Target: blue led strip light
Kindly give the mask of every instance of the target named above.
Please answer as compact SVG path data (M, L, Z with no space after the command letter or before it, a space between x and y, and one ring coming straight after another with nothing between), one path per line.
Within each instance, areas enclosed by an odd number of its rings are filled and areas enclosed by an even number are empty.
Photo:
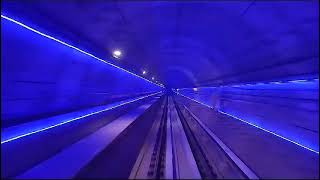
M215 109L213 107L201 102L194 99L188 97L180 93L176 92L175 93L188 99L198 103L212 109Z
M76 50L93 58L107 64L119 69L137 77L163 88L164 86L153 82L147 79L129 71L113 64L95 56L78 48L60 40L53 37L49 35L43 33L28 26L11 18L1 14L1 18L3 18L29 30L33 32L43 36L47 38L55 41L59 43L69 47Z
M218 110L218 112L231 117L241 121L257 128L269 133L281 138L285 140L295 144L306 149L315 153L319 154L319 152L310 148L307 147L298 143L287 138L277 134L273 132L263 128L254 124L239 118L235 116L222 111Z
M189 88L185 88L177 89L178 90L190 89L195 88L199 88L197 89L204 88L211 88L228 87L235 87L248 86L259 85L274 84L278 84L295 83L302 83L314 81L319 81L318 77L313 79L304 79L296 80L280 81L263 82L251 83L245 83L241 84L227 85L213 86L209 87L211 86L206 87L208 86L202 86Z
M62 122L48 127L33 131L29 133L23 134L9 139L2 141L1 140L1 144L3 144L20 138L24 137L40 132L50 129L75 121L92 115L96 114L113 109L114 109L121 106L137 101L148 97L153 96L157 94L162 93L162 91L159 92L151 94L139 98L133 99L135 100L128 101L112 107L102 110L91 113L75 118L65 121Z
M310 148L307 147L303 145L289 139L273 132L263 128L254 124L244 120L240 118L235 116L219 110L216 112L218 112L225 115L229 116L233 118L241 121L252 126L269 133L274 135L278 137L294 144L304 148L312 152L319 154L319 152ZM200 102L196 100L176 92L179 95L203 105L211 109L215 109L213 107L206 104Z

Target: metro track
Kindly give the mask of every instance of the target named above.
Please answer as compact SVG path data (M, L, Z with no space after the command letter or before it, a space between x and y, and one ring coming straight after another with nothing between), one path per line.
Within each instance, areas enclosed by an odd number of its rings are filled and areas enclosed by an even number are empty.
M55 128L4 144L5 151L1 154L6 157L1 162L8 166L3 166L2 170L7 178L118 178L141 179L256 179L263 178L263 169L258 169L231 145L226 143L224 137L209 124L220 119L201 119L194 107L201 108L200 104L190 105L191 101L179 96L156 95L109 112L86 118L77 122L73 122L68 125ZM27 150L21 153L20 148L30 146L36 146L36 152ZM63 134L65 139L63 142L57 141ZM10 163L14 161L20 162L19 166ZM26 156L33 157L26 159L22 158ZM234 121L228 121L230 126ZM66 131L70 133L65 135Z

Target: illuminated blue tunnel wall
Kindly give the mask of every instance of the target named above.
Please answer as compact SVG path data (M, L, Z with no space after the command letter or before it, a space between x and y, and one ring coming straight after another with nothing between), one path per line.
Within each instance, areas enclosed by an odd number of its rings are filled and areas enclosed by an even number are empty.
M319 83L318 79L312 79L308 80L304 80L280 83L280 82L249 84L245 84L221 87L206 87L194 89L179 89L178 92L188 97L210 106L219 111L227 113L236 117L282 136L309 148L319 152L319 91Z
M99 61L89 56L69 47L38 34L1 17L1 79L1 98L2 107L1 112L2 126L10 126L24 122L55 115L104 104L126 98L150 93L161 90L162 88L143 79L128 73L120 69Z

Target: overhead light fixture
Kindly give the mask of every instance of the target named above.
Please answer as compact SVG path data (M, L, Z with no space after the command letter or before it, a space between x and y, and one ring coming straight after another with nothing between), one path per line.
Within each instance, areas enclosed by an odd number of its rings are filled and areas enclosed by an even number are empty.
M120 50L114 50L113 53L113 57L117 58L118 60L120 58L121 54L122 54Z
M193 88L193 91L198 91L198 88Z
M155 80L154 76L153 78L152 76L152 80Z
M144 75L147 73L144 69L142 72L143 76Z

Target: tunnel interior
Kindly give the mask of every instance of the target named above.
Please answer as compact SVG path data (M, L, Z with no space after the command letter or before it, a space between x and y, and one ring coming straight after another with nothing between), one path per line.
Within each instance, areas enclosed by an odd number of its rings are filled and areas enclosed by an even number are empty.
M61 179L82 178L166 179L220 179L319 178L319 1L263 1L255 0L233 1L136 1L68 0L64 1L42 0L2 0L1 5L1 178Z

